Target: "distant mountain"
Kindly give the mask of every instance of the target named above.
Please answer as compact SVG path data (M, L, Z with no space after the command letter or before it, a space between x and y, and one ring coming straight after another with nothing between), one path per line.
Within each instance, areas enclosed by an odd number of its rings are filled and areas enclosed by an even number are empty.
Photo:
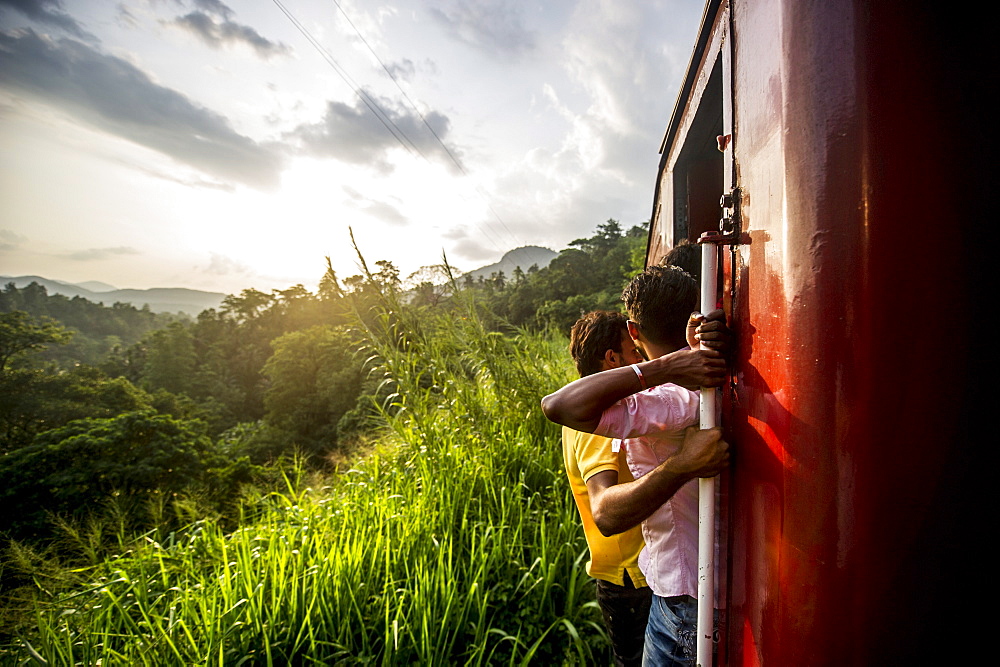
M226 295L221 293L208 292L183 288L155 288L142 290L130 289L118 289L113 286L94 281L78 284L66 283L37 276L24 276L14 277L0 276L0 284L14 283L18 288L24 288L34 281L45 288L49 294L60 294L71 298L78 296L93 302L110 306L117 302L127 303L139 308L148 305L151 311L171 313L182 312L195 317L204 310L219 307Z
M89 290L82 286L45 278L38 276L22 276L16 277L0 276L0 282L4 285L13 282L17 288L21 288L25 287L31 283L35 282L44 287L49 294L61 294L68 297L80 296L89 300L99 301L95 297L97 292Z
M537 264L539 269L546 267L559 254L549 249L537 246L524 246L507 252L499 262L468 272L475 278L482 276L487 279L492 274L502 271L506 277L510 278L515 268L519 266L526 273L530 267Z
M96 293L103 293L117 290L118 288L112 285L98 281L88 281L76 284L77 287L86 289Z

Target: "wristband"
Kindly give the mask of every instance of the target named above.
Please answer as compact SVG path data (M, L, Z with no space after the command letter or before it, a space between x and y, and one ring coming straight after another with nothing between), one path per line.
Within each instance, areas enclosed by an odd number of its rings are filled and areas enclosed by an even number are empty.
M642 389L644 390L648 388L642 372L637 364L631 364L631 367L634 371L640 383Z

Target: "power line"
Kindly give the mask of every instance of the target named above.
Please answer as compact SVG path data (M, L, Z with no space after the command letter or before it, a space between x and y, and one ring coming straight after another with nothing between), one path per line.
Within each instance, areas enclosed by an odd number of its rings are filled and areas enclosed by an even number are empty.
M332 0L338 9L359 38L397 88L411 108L420 118L424 125L460 171L467 177L471 177L462 164L428 122L424 115L403 88L395 75L375 51L344 9L338 0ZM495 210L487 197L477 186L476 191L486 204L490 212L503 228L508 235L515 243L519 243L519 239L512 233L503 220Z
M373 97L358 84L338 62L280 0L271 0L342 79L348 85L399 144L411 154L416 153L429 164L433 164L428 158L395 122ZM351 27L376 59L413 109L452 161L466 177L471 177L457 158L430 125L411 99L402 88L396 78L376 53L340 5L333 0ZM477 186L475 190L482 199L493 216L516 245L520 244L519 239L513 234L493 207L488 198ZM504 251L485 225L480 224L480 229L495 248L499 251Z
M355 93L399 144L411 154L415 152L429 164L433 164L427 157L405 133L402 129L398 127L389 115L368 92L360 87L339 63L279 0L272 0L275 4L342 79ZM498 240L494 238L483 228L484 235L487 239L498 251L503 252Z
M464 167L439 136L428 122L423 114L401 86L397 78L377 54L337 0L332 0L350 26L395 85L412 109L417 113L424 125L428 129L456 166L464 175L470 176Z
M272 0L275 4L310 43L342 79L355 93L386 129L402 147L412 154L415 152L429 162L426 157L419 149L393 121L387 112L381 108L377 101L355 82L341 65L337 61L312 35L279 0Z

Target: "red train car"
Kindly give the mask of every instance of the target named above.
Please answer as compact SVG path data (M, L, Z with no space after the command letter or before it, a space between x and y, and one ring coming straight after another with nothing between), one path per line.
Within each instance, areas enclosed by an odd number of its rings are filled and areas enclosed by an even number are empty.
M734 448L734 465L723 481L720 588L725 607L719 663L738 665L975 663L987 604L988 505L983 500L984 444L992 437L976 417L976 378L986 375L973 353L993 339L991 320L977 311L981 283L973 269L977 249L988 245L984 232L992 185L983 166L993 144L985 98L997 81L983 47L991 17L942 7L947 3L777 0L708 1L694 53L664 140L652 215L647 263L657 262L674 243L722 228L732 239L721 251L721 298L740 340L731 383L724 393L724 428Z

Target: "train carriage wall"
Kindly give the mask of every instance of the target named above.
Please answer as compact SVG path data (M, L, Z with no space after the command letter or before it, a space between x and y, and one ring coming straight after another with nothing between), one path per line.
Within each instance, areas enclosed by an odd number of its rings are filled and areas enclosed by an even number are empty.
M721 193L733 191L741 242L723 249L723 301L740 340L731 384L725 392L725 429L735 451L733 468L723 481L724 625L719 662L740 665L915 664L961 660L963 638L977 642L976 612L988 574L982 555L987 547L983 443L988 439L974 403L985 395L976 385L975 337L991 338L989 320L976 312L983 289L974 263L987 245L983 226L991 185L983 167L988 136L984 81L995 80L982 47L989 18L929 3L778 0L709 1L694 53L662 146L647 261L655 263L672 244L719 227Z

